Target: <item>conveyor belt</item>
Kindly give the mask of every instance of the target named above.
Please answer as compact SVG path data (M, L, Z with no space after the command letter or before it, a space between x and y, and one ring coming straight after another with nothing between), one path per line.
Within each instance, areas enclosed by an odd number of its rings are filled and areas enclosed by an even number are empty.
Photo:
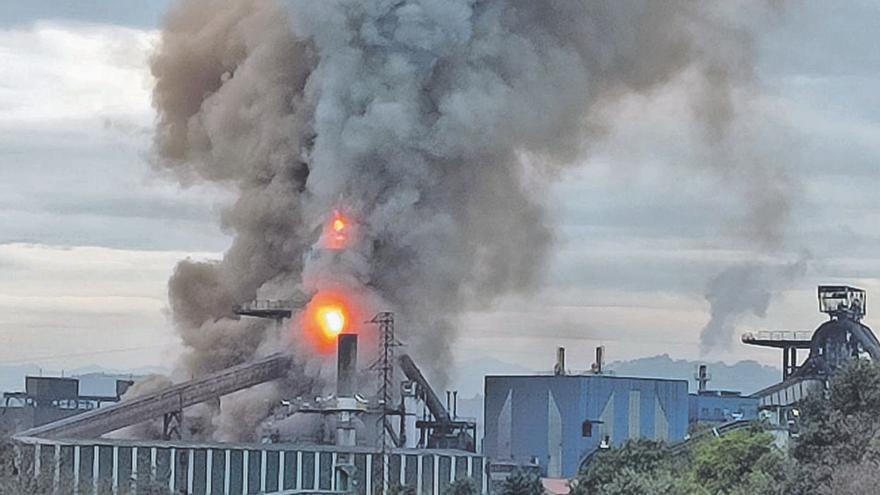
M74 416L24 431L15 436L24 437L59 438L96 438L106 433L149 420L213 399L284 376L290 365L290 358L282 355L274 355L255 362L235 366L207 376L172 386L159 392L129 400Z

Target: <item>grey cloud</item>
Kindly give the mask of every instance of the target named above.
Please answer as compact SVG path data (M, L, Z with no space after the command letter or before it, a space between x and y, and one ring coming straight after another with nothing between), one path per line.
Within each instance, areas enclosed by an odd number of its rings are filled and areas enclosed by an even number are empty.
M195 250L222 250L228 242L216 225L219 204L224 196L216 190L185 189L152 179L143 157L147 146L144 139L118 138L92 123L68 127L69 123L55 123L44 128L30 127L3 133L0 142L0 216L4 228L0 232L0 242L25 242L61 245L92 245L134 249Z
M261 296L282 297L341 287L398 312L402 338L442 383L458 314L465 305L489 302L500 295L534 289L544 272L553 236L541 195L529 177L555 171L579 158L601 134L595 131L605 123L601 109L626 94L648 94L687 72L697 90L681 103L694 115L702 137L722 140L737 102L731 93L750 79L753 53L746 23L721 8L686 2L544 2L415 0L402 3L289 1L290 28L273 2L181 2L167 19L152 70L157 79L153 101L159 113L156 140L157 166L174 172L185 184L197 180L235 185L239 199L224 213L223 224L235 237L221 264L181 264L169 286L179 329L192 350L189 369L196 373L229 363L233 356L218 358L209 334L240 337L241 361L257 351L252 340L268 333L241 329L245 323L224 318L230 305ZM362 237L341 256L314 249L318 230L336 206L357 220ZM760 170L741 160L716 166L733 176L742 194L781 196L756 184Z

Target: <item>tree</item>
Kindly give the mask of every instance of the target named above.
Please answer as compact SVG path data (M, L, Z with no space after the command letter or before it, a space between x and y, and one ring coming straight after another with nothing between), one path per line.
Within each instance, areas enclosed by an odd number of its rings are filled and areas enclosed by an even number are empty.
M773 443L773 436L758 429L735 431L718 438L709 438L698 443L695 448L691 465L695 481L711 493L726 494L745 491L751 493L776 493L775 487L782 483L785 478L784 455Z
M695 442L688 451L671 452L664 444L647 440L630 441L619 447L597 454L580 474L573 485L573 495L625 495L648 494L681 495L771 495L783 493L788 465L783 454L773 443L773 436L762 431L757 426L751 430L741 430L719 438L713 436Z
M640 439L628 441L619 447L597 453L572 484L572 495L623 495L638 494L695 495L701 494L700 488L692 483L689 475L682 477L682 460L674 458L664 443L648 440Z
M655 494L672 495L709 495L701 487L693 483L692 479L686 475L676 474L673 469L668 468L660 469L650 472L644 472L630 468L625 468L612 480L594 492L587 492L588 494L615 495Z
M642 475L652 475L660 469L665 469L669 459L669 455L663 443L640 439L628 441L619 447L599 452L595 456L587 465L585 470L578 476L576 486L573 495L583 495L597 493L614 482L623 483L621 477L632 478Z
M880 430L880 363L858 360L847 363L830 378L828 390L823 393L812 393L800 405L801 420L800 433L792 452L796 460L820 468L830 468L842 464L858 464L869 458L880 457L878 437Z
M540 479L536 474L528 473L519 470L515 470L500 484L500 495L544 495L544 488Z
M880 478L873 467L880 461L880 363L863 360L853 360L844 365L830 378L827 390L815 391L799 404L800 422L799 435L792 448L792 455L800 464L800 476L792 481L792 492L801 494L876 493L880 483ZM875 491L866 491L866 486Z
M458 479L449 484L444 491L444 495L478 495L481 491L474 480L470 478L461 478L463 479Z
M880 470L880 464L874 461L867 461L857 464L841 465L832 471L831 476L826 485L819 487L818 493L832 495L880 495L880 482L876 473Z

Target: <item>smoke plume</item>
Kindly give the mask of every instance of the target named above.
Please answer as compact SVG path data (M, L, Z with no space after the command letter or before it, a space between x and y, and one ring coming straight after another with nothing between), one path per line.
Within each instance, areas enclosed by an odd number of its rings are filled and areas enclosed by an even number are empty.
M757 262L742 263L729 267L711 279L707 285L705 297L710 304L710 320L702 330L700 338L701 351L704 353L717 348L725 349L730 347L737 323L749 315L760 317L764 317L776 293L797 277L804 275L807 268L807 259L802 259L795 262L779 265Z
M579 1L575 0L293 0L282 4L268 0L190 0L177 3L165 18L160 46L151 63L156 82L153 98L158 115L155 137L156 165L185 184L207 180L235 190L238 199L222 213L222 227L234 240L220 262L181 261L168 285L173 318L188 351L182 366L188 375L202 374L284 348L304 364L298 373L314 374L307 348L295 335L261 322L234 318L230 308L256 298L287 299L333 288L356 294L373 310L393 310L398 316L398 334L435 381L443 382L459 313L506 293L529 291L540 281L552 239L552 225L544 211L543 185L561 168L580 160L604 127L597 107L611 105L621 95L650 92L686 73L701 80L704 90L694 96L692 109L706 126L719 132L732 113L731 89L751 78L751 40L748 25L718 2L634 0ZM344 252L326 252L317 241L333 209L341 209L358 224L358 240ZM262 409L230 421L225 402L215 422L224 438L247 437ZM317 384L298 377L259 391L266 400Z

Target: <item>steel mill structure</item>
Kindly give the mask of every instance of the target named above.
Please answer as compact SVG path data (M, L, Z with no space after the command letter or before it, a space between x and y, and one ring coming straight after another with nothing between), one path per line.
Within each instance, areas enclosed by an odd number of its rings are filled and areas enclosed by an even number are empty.
M744 396L740 391L714 390L708 388L710 377L707 364L700 364L694 377L697 385L696 393L690 394L688 405L690 423L697 423L718 425L730 422L744 420L755 420L758 416L758 399L750 396Z
M132 425L156 418L165 417L166 436L169 436L168 428L172 422L171 416L179 416L185 408L281 377L287 372L290 362L287 356L275 355L253 363L236 366L208 376L173 386L159 392L143 396L74 416L24 431L19 435L25 437L56 438L81 438L96 437Z
M824 285L818 287L817 293L820 312L828 315L829 319L811 333L786 331L750 333L743 335L742 340L745 344L782 349L783 355L783 380L754 394L763 410L771 414L772 420L782 427L797 421L796 403L812 391L823 387L832 373L849 360L864 358L875 360L880 359L880 342L870 328L862 323L866 310L866 294L864 290L848 286ZM800 363L796 352L801 349L808 351L807 357Z
M559 347L552 373L520 376L485 376L484 416L486 424L482 450L487 457L490 492L514 470L531 471L551 479L572 477L600 451L619 445L628 440L642 438L672 443L678 451L686 449L689 424L700 423L710 426L709 430L721 434L748 426L758 417L758 399L738 392L708 389L709 375L707 366L700 365L694 377L697 384L696 393L688 394L688 381L653 378L617 376L604 369L604 347L597 347L595 361L586 372L571 372L565 366L565 348Z
M24 392L4 392L2 405L0 405L0 432L6 435L39 426L101 407L108 404L117 403L133 382L127 379L114 379L115 390L112 395L104 395L82 394L81 383L78 378L26 376Z
M283 400L264 423L262 443L248 444L182 440L179 435L184 409L288 375L294 368L288 355L273 355L144 395L30 428L14 436L18 472L59 493L100 494L145 494L159 485L175 492L197 495L323 493L385 495L394 486L411 487L417 495L441 495L454 480L471 479L487 494L516 468L551 478L573 477L597 452L638 437L671 442L675 453L686 452L693 443L686 434L690 423L709 423L701 435L722 435L748 427L756 417L770 418L783 439L797 428L797 401L824 384L834 371L851 359L880 359L880 342L863 322L867 300L863 290L846 286L819 286L819 310L830 317L812 333L783 331L747 333L742 340L747 344L780 349L783 354L783 381L749 396L731 391L710 389L708 367L699 366L695 375L696 392L689 394L686 380L615 376L604 368L604 348L599 347L589 371L571 372L566 367L564 348L558 347L552 373L484 377L484 436L478 439L476 421L457 415L457 394L447 392L445 404L410 355L395 352L400 345L394 335L394 314L380 313L370 321L378 326L378 358L371 366L359 367L359 335L348 330L346 309L328 305L314 314L326 320L325 337L332 337L336 352L336 388L330 395ZM258 301L235 308L239 316L267 318L282 323L304 307L302 301ZM163 441L104 439L105 434L150 420L163 420ZM72 381L29 381L27 393L46 401L46 396L72 397ZM294 426L305 419L319 424L316 437L296 437ZM9 401L22 394L8 394Z
M234 367L160 391L29 429L15 436L19 472L35 478L43 486L56 489L57 493L145 493L158 484L180 494L328 493L382 495L395 485L411 487L420 495L440 495L454 480L470 478L485 492L487 488L484 458L476 453L475 422L459 419L444 407L412 359L405 354L395 361L390 353L382 376L389 381L376 393L369 393L358 383L363 371L358 368L358 334L344 333L337 337L337 393L313 400L294 399L286 401L276 411L273 424L282 426L287 419L312 415L334 430L323 443L294 441L275 433L259 444L184 441L174 435L185 408L285 376L292 369L289 357L277 355ZM107 439L101 435L132 425L163 417L165 440L157 441ZM287 310L283 304L242 307L242 311L266 313L254 316L278 318L277 312ZM399 368L405 378L400 382L393 382L393 368Z
M58 440L19 437L17 446L22 468L35 476L43 487L59 486L58 492L87 494L112 492L123 494L147 493L151 487L166 486L174 493L201 494L259 494L308 492L377 494L381 488L381 482L371 477L375 464L383 461L373 448L280 444L245 444L177 441L165 442L100 439L80 439ZM483 457L473 453L455 450L396 449L386 455L388 464L387 483L414 487L418 494L440 494L455 479L472 478L480 485L485 485ZM342 474L342 465L351 472L351 477L347 479Z
M486 376L485 381L485 431L483 447L484 454L492 461L490 476L493 484L505 478L511 466L532 466L544 476L552 478L572 477L596 450L618 445L629 439L644 438L673 442L685 439L688 423L688 386L687 381L613 376L604 371L601 350L590 372L572 373L565 370L564 351L559 350L553 374L521 376Z

